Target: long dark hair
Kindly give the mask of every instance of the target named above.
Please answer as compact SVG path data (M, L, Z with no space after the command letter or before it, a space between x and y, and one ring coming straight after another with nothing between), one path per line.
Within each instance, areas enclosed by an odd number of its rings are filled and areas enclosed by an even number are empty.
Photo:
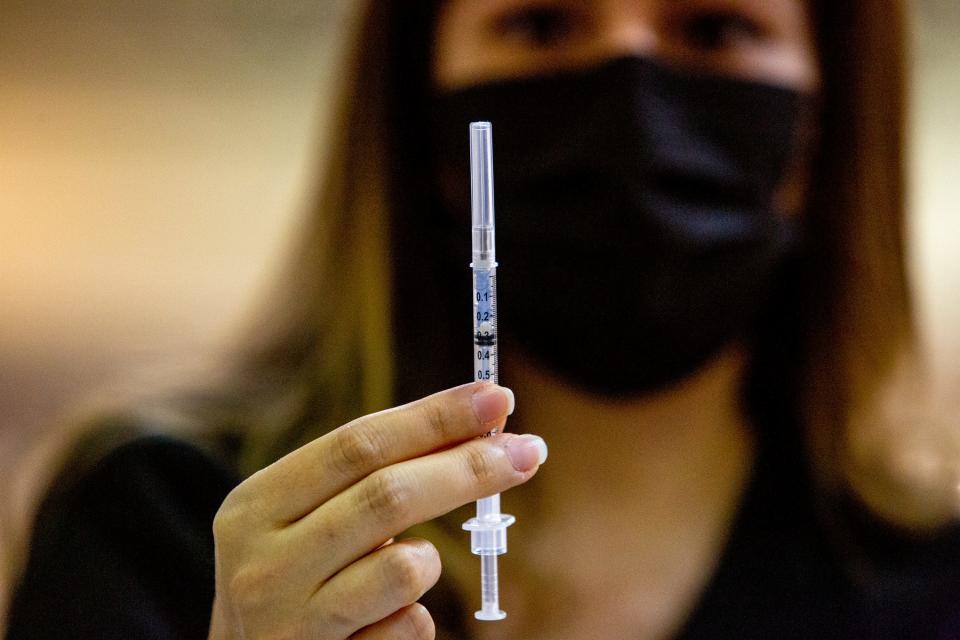
M245 466L251 470L355 416L449 386L467 377L456 322L465 317L467 303L448 300L456 274L436 272L423 257L437 250L430 226L433 158L422 142L429 139L428 110L433 33L438 2L370 1L361 15L320 193L281 287L245 340L231 383L241 401L227 427L250 424L244 436ZM883 495L869 490L870 482L881 477L887 490L899 483L877 448L868 463L851 448L851 442L886 442L895 449L897 440L866 417L893 370L911 354L913 335L904 260L904 186L903 165L904 95L903 10L898 0L865 0L841 3L816 0L811 6L821 63L822 88L818 146L812 163L805 251L785 277L779 301L765 321L756 347L749 395L798 415L824 487L838 492L852 487L891 519L914 520L916 516L883 506Z

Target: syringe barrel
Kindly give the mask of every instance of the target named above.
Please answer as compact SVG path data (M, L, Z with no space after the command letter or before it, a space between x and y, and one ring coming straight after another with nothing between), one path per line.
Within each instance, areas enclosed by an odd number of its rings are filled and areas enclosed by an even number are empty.
M478 268L496 266L493 163L492 126L490 122L472 122L470 126L471 199L472 209L472 237L473 263Z
M471 532L471 551L478 555L501 555L507 552L507 528L515 522L515 517L509 514L499 513L499 500L491 506L496 506L496 513L487 508L491 504L483 505L490 498L485 498L477 502L477 510L478 516L469 520L463 524L463 528Z
M476 501L476 515L479 520L499 519L500 515L500 494L495 494Z
M476 555L487 556L495 556L507 553L507 529L505 527L496 529L482 530L475 530L471 531L471 552Z

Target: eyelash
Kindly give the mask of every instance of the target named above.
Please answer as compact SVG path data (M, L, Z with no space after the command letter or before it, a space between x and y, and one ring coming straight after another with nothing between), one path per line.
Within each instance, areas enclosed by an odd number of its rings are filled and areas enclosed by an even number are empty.
M492 24L494 32L500 37L544 49L559 46L571 40L584 26L589 17L578 14L569 7L556 4L533 4L514 9L494 18ZM674 24L674 35L687 45L702 52L721 52L763 40L767 34L761 22L741 12L721 9L704 9L679 16Z
M710 11L691 16L680 24L680 36L690 45L702 51L721 51L762 40L765 35L764 29L758 22L743 14L729 11Z
M566 40L576 31L578 18L571 10L557 6L544 5L523 7L497 17L494 21L494 29L498 35L543 48L555 46Z

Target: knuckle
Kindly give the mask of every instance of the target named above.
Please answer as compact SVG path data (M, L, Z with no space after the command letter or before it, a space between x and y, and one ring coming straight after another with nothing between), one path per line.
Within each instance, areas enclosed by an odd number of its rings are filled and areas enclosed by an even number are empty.
M349 630L356 629L363 626L363 622L354 615L350 613L344 602L340 601L338 602L328 602L327 606L323 607L319 617L320 627L324 630L331 633L338 631L349 633ZM315 637L312 635L306 635L303 637Z
M435 398L421 406L421 413L424 421L429 429L442 441L447 441L450 436L450 425L451 417L444 404L441 400Z
M428 562L425 557L414 548L406 545L396 546L392 552L387 554L384 571L386 575L387 582L392 590L401 594L403 598L411 602L417 599L422 593L426 591L428 578Z
M416 599L424 573L420 565L419 559L407 549L403 549L388 555L386 570L388 582L392 590L398 591L408 599Z
M428 588L437 582L442 572L442 562L437 548L429 541L423 540L421 544L420 549L422 560L422 565L424 570Z
M235 489L227 495L214 517L212 527L214 538L219 541L229 540L238 530L242 530L243 524L246 518L246 510L243 505L244 501L239 495L238 491Z
M398 472L382 471L369 477L366 481L366 486L364 498L368 509L381 521L390 524L395 523L402 519L409 507L409 499L411 495L411 489Z
M221 542L227 539L230 535L233 529L230 515L222 505L215 515L212 524L212 530L214 539Z
M277 590L277 581L282 578L274 568L260 563L249 563L236 570L229 580L230 599L242 610L248 612L262 611L270 607L273 599L273 595Z
M498 476L496 461L489 446L483 446L482 441L477 443L480 446L469 446L464 448L465 465L472 480L476 483L482 486L493 485Z
M435 637L435 624L429 611L422 604L416 603L408 608L404 617L407 628L407 637L417 640L433 640Z
M378 468L384 465L384 447L378 430L373 427L368 418L364 417L353 422L337 434L334 440L335 446L335 460L338 470L348 475L354 473L357 469Z

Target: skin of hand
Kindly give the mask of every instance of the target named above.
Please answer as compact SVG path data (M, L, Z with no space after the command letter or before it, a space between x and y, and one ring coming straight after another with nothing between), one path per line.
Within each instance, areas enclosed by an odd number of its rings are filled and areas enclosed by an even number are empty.
M402 638L434 638L434 624L427 610L416 602L438 580L442 565L436 549L426 540L410 539L394 542L392 538L411 526L436 517L466 503L526 482L536 473L546 454L546 444L537 436L500 433L491 437L477 438L493 429L502 429L515 404L511 390L487 383L473 383L444 391L406 405L359 418L303 446L248 478L228 495L215 517L216 589L210 639L308 638L315 640Z

